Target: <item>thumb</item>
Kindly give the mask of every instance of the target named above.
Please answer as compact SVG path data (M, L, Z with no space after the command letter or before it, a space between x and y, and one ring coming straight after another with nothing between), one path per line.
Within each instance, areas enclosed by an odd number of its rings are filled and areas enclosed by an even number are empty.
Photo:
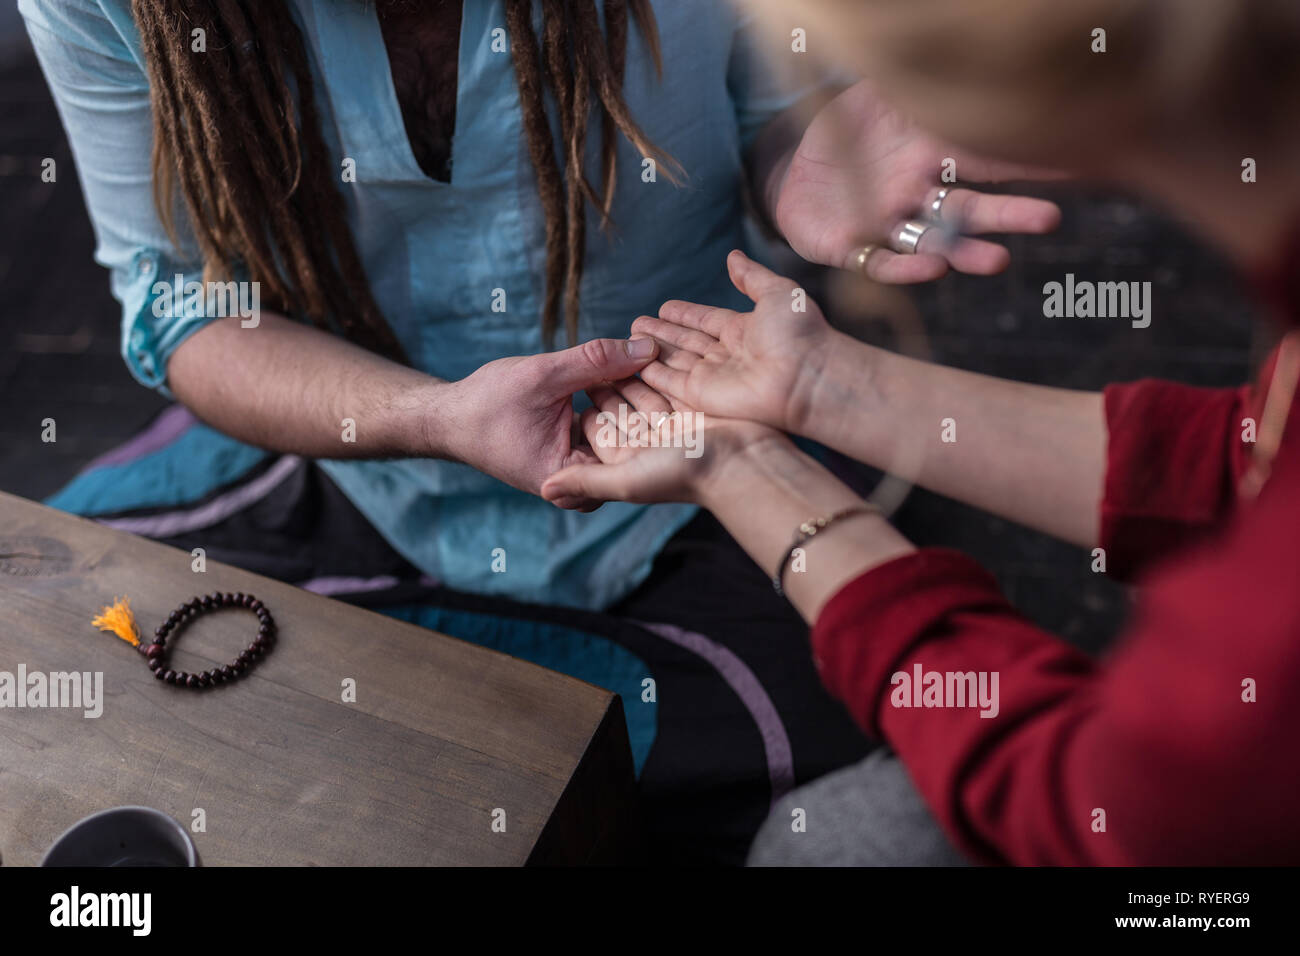
M775 273L751 259L739 250L732 250L727 259L727 265L730 278L737 289L756 303L763 296L773 292L783 293L796 287L792 281Z
M544 499L560 507L570 506L570 502L582 500L603 501L620 498L615 466L600 464L576 464L563 469L547 478L540 490Z
M627 340L607 339L593 339L574 347L550 354L546 359L546 380L557 393L569 394L603 383L610 383L634 376L652 360L657 352L657 343L650 337L639 337Z

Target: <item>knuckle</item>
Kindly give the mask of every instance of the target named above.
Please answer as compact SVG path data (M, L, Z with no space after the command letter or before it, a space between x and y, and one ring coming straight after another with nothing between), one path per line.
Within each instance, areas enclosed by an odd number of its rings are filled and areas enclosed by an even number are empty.
M578 345L579 353L585 362L595 371L603 373L611 358L614 346L612 340L606 339L593 339Z

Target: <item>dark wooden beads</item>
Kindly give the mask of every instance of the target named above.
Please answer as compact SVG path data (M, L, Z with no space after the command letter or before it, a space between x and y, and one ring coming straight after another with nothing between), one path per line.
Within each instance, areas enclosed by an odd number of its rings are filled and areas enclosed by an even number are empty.
M156 629L153 642L139 647L155 677L169 684L197 689L203 689L232 681L246 673L250 664L267 654L274 643L276 628L273 618L262 602L249 593L214 592L207 595L197 596L170 613L165 622ZM229 664L193 674L168 668L166 663L167 639L202 613L226 607L250 610L258 617L259 625L255 639Z

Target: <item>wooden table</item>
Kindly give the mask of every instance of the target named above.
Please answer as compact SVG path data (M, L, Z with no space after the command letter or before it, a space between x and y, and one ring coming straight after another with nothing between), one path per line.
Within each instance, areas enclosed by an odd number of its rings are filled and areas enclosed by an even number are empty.
M215 562L196 574L190 554L0 493L0 672L103 672L103 715L88 719L81 710L0 707L0 852L6 865L36 864L60 832L82 817L107 807L136 804L158 808L190 829L201 808L207 830L192 835L204 864L499 865L616 861L635 853L638 830L630 752L620 699L607 691L516 659ZM274 650L238 682L199 692L157 682L133 647L89 624L99 607L127 594L145 636L183 600L213 591L252 592L272 609L280 633ZM227 611L201 616L177 638L174 666L193 671L228 662L249 642L257 620L249 613ZM344 680L355 680L355 703L343 702ZM504 811L505 832L493 832L497 810Z

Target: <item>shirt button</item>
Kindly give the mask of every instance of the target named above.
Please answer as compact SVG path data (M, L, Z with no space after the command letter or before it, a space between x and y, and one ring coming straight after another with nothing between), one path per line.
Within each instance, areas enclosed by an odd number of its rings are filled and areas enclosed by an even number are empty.
M154 267L154 259L150 256L143 256L138 263L138 272L142 275L148 274Z

